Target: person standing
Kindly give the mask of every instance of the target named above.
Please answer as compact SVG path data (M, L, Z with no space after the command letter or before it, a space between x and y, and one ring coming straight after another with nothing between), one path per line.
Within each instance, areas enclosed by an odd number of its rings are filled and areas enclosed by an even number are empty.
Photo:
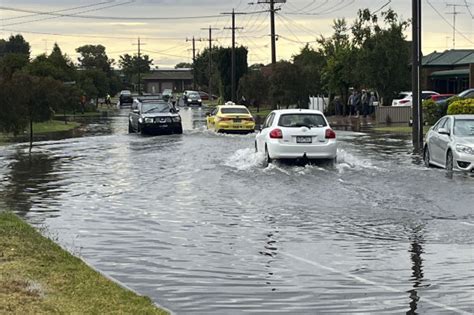
M364 88L362 91L361 100L362 112L361 112L364 118L366 118L368 113L369 101L369 97L366 90Z
M359 117L359 116L361 109L361 95L359 91L355 90L354 93L353 102L354 114L357 116L355 117Z
M354 106L353 108L354 100L354 92L353 90L349 96L347 106L348 104L348 114L349 116L354 115Z
M372 91L370 96L369 103L369 114L371 115L375 113L375 107L377 103L377 97L376 97L374 92Z

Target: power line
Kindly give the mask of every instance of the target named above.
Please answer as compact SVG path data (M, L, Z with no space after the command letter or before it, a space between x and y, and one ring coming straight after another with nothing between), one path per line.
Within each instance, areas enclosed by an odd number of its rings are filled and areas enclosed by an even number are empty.
M456 10L457 7L459 6L463 6L465 5L453 4L448 4L447 2L446 7L451 7L453 8L453 12L448 12L447 14L453 15L453 49L455 49L456 41L455 34L456 36L456 16L460 14L462 14L462 12Z
M467 0L464 0L465 5L468 11L471 16L471 18L473 18L474 20L474 16L473 13L470 8L470 4L468 4Z
M466 40L471 43L474 44L474 42L466 36L461 32L455 28L456 27L452 25L434 6L430 1L431 0L427 0L428 5L435 11L438 15L439 16L451 27L460 35Z
M108 0L108 1L92 4L75 7L71 8L58 10L54 11L50 11L53 13L57 13L71 11L85 8L97 6L101 6L99 5L110 3L115 1L113 0ZM36 14L31 14L13 17L8 18L4 18L1 20L6 21L19 19L32 17L36 16L43 15L42 13L34 13Z
M171 16L151 17L139 17L117 16L101 16L81 15L67 14L48 12L25 9L14 8L10 7L0 6L0 10L19 12L40 14L58 17L70 17L88 19L111 20L179 20L200 19L204 19L220 17L220 15L213 15L191 16L177 16L169 17ZM258 14L263 11L253 11L251 12L245 12L245 14Z
M52 13L38 12L34 14L41 15L48 15L49 17L27 21L16 22L14 23L5 24L2 26L10 26L24 24L41 21L59 18L62 17L62 14L56 15L54 15L59 13ZM75 17L82 13L94 12L109 8L121 6L135 2L135 0L130 0L132 1L127 1L122 3L118 3L106 6L99 8L92 9L80 11L75 13L68 14L67 16L70 17Z

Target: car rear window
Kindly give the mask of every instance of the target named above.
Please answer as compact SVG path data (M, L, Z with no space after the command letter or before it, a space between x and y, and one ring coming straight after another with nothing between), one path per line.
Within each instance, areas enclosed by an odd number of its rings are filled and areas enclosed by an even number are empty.
M395 98L396 99L403 99L409 96L409 94L407 93L402 93L398 94Z
M456 119L454 125L454 134L460 136L474 136L474 120L472 119Z
M285 114L281 115L279 120L278 125L282 127L300 127L304 126L311 127L323 127L327 126L326 121L322 115L319 114L298 113L294 114Z
M224 114L249 114L249 111L245 108L235 107L237 108L221 108L221 113Z

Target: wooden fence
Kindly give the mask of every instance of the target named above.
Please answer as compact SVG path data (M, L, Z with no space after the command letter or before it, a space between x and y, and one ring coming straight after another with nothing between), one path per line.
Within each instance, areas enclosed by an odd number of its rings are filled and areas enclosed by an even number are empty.
M378 124L391 123L409 123L411 119L412 115L412 106L378 106L375 111L376 117L376 121Z

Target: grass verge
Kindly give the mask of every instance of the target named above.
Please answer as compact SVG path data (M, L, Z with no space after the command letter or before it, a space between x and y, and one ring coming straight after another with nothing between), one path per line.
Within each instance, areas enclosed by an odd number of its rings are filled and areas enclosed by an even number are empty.
M375 127L374 126L373 131L378 132L392 133L405 134L410 134L412 131L412 127L408 126L378 126L380 127ZM424 134L426 134L431 126L424 126L423 129Z
M70 121L66 124L65 125L64 121L55 120L51 120L49 121L38 123L34 123L33 125L33 129L34 133L42 133L40 134L54 132L68 131L76 128L80 126L80 123L72 121Z
M82 261L62 249L52 241L42 236L33 228L13 214L0 212L0 314L48 314L52 313L73 314L101 314L105 313L128 314L167 314L167 312L156 308L149 298L140 296L123 288L90 268Z

